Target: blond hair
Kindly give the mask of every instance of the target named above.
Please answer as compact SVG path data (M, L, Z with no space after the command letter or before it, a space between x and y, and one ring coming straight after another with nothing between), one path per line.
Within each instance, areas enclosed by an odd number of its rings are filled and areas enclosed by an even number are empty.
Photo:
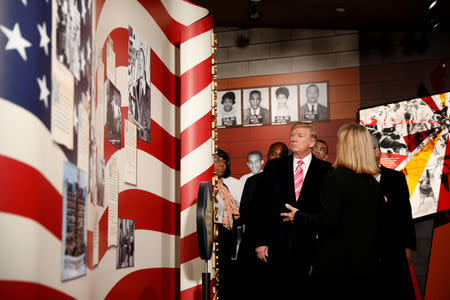
M294 123L291 127L291 132L296 128L309 128L310 130L310 135L313 139L317 140L317 130L314 124L306 122L302 122L301 121Z
M333 165L334 168L342 166L352 170L359 174L367 174L374 175L379 174L380 170L376 162L371 137L367 130L364 126L357 124L345 124L338 130L337 137L337 153L336 160Z

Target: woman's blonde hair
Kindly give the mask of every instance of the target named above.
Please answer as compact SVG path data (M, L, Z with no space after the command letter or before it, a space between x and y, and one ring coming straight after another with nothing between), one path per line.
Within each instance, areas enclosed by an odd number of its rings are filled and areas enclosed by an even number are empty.
M334 162L333 167L343 166L354 171L359 174L368 174L372 175L379 174L380 170L376 162L370 135L364 126L357 124L345 124L338 130L337 137L337 152L336 161Z

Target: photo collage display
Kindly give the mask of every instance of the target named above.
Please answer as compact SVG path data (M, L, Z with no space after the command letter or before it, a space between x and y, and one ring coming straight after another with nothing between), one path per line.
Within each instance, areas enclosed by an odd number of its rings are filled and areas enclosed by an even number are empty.
M312 82L293 85L285 85L239 89L223 90L217 92L217 124L218 128L224 128L244 126L279 125L302 121L310 122L313 121L324 121L329 120L328 82Z

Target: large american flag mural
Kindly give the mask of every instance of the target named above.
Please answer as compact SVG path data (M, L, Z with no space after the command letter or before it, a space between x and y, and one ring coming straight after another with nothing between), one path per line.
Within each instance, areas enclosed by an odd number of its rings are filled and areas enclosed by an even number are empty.
M450 92L406 100L368 108L360 109L359 114L361 124L367 127L370 132L378 137L381 151L381 164L404 173L407 180L413 217L416 218L421 217L450 209L450 126L450 117L448 108L450 104Z
M207 10L183 0L8 0L2 2L0 14L0 175L0 298L85 299L197 299L201 293L201 274L205 268L198 255L195 218L197 189L200 181L210 181L213 175L212 108L211 42L212 20ZM67 142L56 141L52 118L64 99L58 96L63 88L60 73L55 73L58 64L72 77L73 103L70 117L63 121L74 135ZM139 133L136 143L136 184L126 183L126 124L131 114L143 137ZM114 188L110 182L111 173L117 175L117 206L107 197ZM140 68L144 69L141 88L132 89L133 79L138 77ZM130 108L129 102L140 97L150 102ZM84 161L80 151L87 148L89 161ZM75 268L74 274L63 273L69 266ZM90 128L86 143L83 128ZM136 33L130 47L130 31ZM126 248L126 260L118 251ZM118 228L109 228L115 218ZM138 47L144 49L141 59ZM88 112L87 119L80 106Z

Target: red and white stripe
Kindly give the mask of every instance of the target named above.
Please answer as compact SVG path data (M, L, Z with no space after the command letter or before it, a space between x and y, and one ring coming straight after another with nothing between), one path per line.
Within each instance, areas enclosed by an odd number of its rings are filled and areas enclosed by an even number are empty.
M181 153L180 175L181 193L181 222L180 238L181 254L180 279L181 299L194 299L194 295L198 294L201 288L201 277L206 267L199 257L197 244L196 225L196 200L199 181L211 181L213 174L212 138L211 91L212 80L211 69L211 52L212 18L209 17L200 21L197 28L188 28L182 34L182 41L180 48L181 105L180 110L181 119L180 123ZM199 26L203 27L199 35L197 30Z
M210 101L210 40L212 23L210 18L203 19L209 11L183 0L95 0L94 4L96 13L94 17L95 34L93 38L94 60L101 53L106 67L105 44L108 37L112 38L116 55L116 86L122 94L122 123L128 116L127 70L128 66L128 26L132 27L151 47L151 144L137 140L137 186L123 183L123 151L104 140L104 156L107 169L114 159L119 167L118 217L135 220L135 267L116 270L116 248L107 248L108 207L101 208L88 205L88 268L86 276L65 282L61 281L61 250L63 163L67 158L63 151L52 141L50 132L37 117L25 110L0 98L0 166L4 172L0 172L0 226L5 229L0 246L0 298L14 298L120 299L125 298L174 299L179 297L179 279L183 282L181 289L197 286L202 272L192 272L184 267L196 260L182 261L185 255L198 256L198 252L183 252L179 257L180 238L180 211L184 204L188 207L194 204L199 180L210 180L212 176ZM98 266L92 267L92 250L93 232L97 222L99 226L99 241ZM191 226L181 227L183 233L195 233L192 220L181 222ZM189 58L181 58L181 68L177 65L181 54L180 44L185 44ZM179 86L181 81L191 85ZM197 51L192 47L205 47Z

